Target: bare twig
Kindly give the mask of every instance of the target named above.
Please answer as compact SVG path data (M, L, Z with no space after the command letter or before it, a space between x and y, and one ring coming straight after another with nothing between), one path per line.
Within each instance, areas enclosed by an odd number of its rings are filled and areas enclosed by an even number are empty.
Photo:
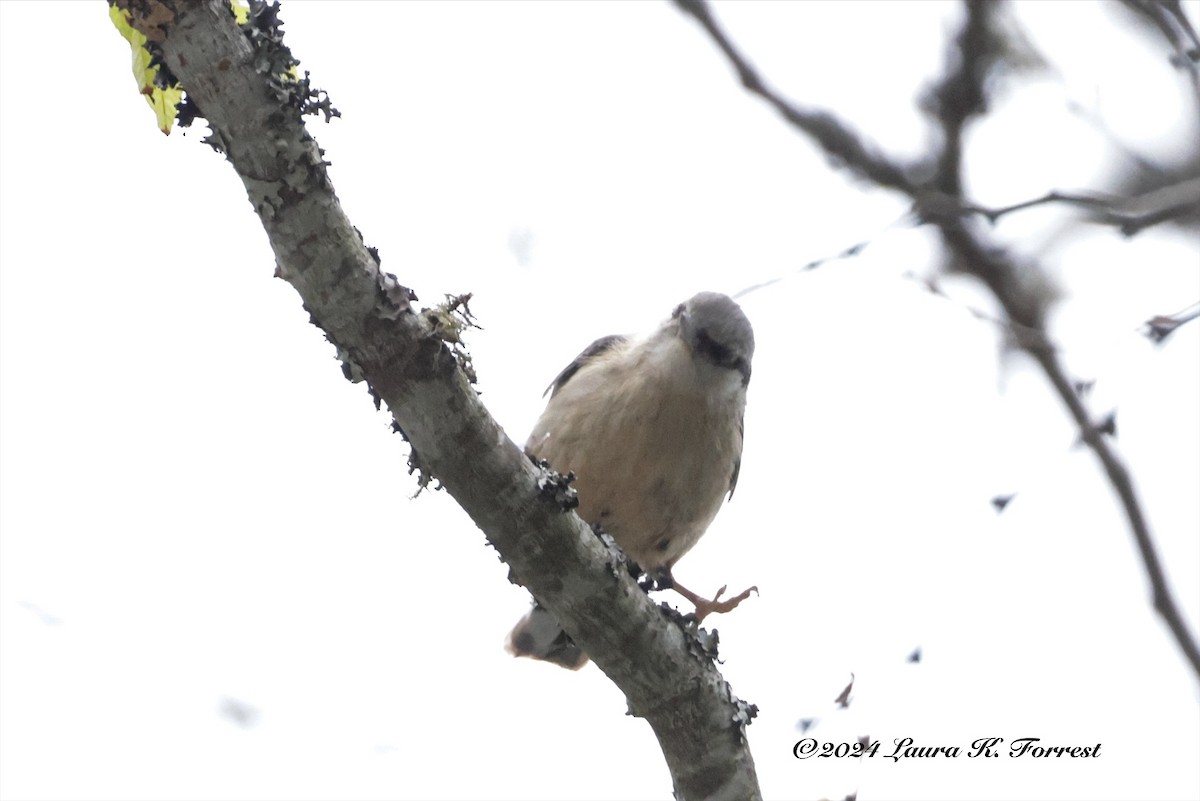
M998 208L989 208L964 202L961 207L964 212L979 214L992 223L1011 213L1047 204L1061 204L1085 208L1094 212L1093 221L1101 224L1115 226L1126 236L1131 236L1151 226L1177 218L1200 209L1200 177L1188 179L1130 198L1098 193L1051 191L1041 197Z
M965 203L962 207L963 211L982 215L991 223L995 223L1002 217L1011 213L1047 204L1058 203L1077 206L1095 210L1107 210L1121 198L1099 193L1073 193L1054 190L1040 197L997 208L991 208Z
M1103 436L1102 425L1093 423L1074 385L1065 373L1055 351L1047 348L1026 349L1047 377L1078 427L1083 441L1096 455L1120 501L1144 564L1151 586L1154 607L1165 621L1194 672L1200 677L1200 651L1169 589L1155 545L1129 472L1107 439ZM975 236L951 222L945 222L942 229L944 238L966 263L983 264L996 258L995 252L987 249ZM1011 317L1024 313L1029 301L1022 296L1021 282L1010 280L989 281L981 275Z
M999 329L1012 341L1024 349L1035 348L1056 348L1042 330L1023 326L1015 321L997 316L974 306L959 303L944 292L935 278L920 275L912 271L904 273L901 277L916 284L928 293L949 303L954 303L978 320L991 324ZM739 299L759 290L772 286L802 273L821 268L836 262L853 258L875 243L875 236L857 242L831 255L816 258L779 275L745 287L733 294L734 299ZM926 222L911 213L906 213L883 229L885 231L904 223L914 226ZM1168 319L1160 316L1153 319L1158 320Z
M1176 64L1195 74L1200 71L1200 38L1188 19L1179 0L1122 0L1120 2L1135 13L1145 17L1157 27L1165 39L1176 51Z
M878 184L908 193L915 191L915 183L906 170L863 141L847 124L828 112L803 108L788 101L764 83L751 64L741 56L714 18L704 0L674 0L680 8L697 19L734 67L742 84L748 91L761 97L781 114L789 123L815 140L827 154L853 172Z
M1129 144L1121 139L1094 107L1088 106L1079 100L1067 99L1065 109L1090 127L1098 134L1133 167L1140 173L1156 174L1163 171L1162 165L1136 150Z
M1147 19L1156 27L1174 51L1171 61L1173 65L1186 70L1192 82L1196 100L1200 103L1200 39L1187 17L1179 0L1121 0L1122 4L1138 15Z
M1084 441L1100 461L1125 512L1151 583L1154 607L1163 618L1196 675L1200 678L1200 652L1173 599L1129 472L1102 433L1101 427L1093 424L1075 388L1065 374L1054 348L1034 345L1046 341L1044 322L1050 300L1023 278L1036 272L1031 265L1019 266L997 246L986 243L962 218L960 145L963 125L985 106L986 54L962 52L988 41L987 25L991 13L981 9L979 0L966 0L966 17L943 77L935 86L933 108L942 131L943 147L934 160L942 172L936 179L941 192L928 192L906 177L904 169L867 150L830 111L803 111L769 90L715 22L703 0L675 0L679 6L700 21L706 31L736 69L745 87L778 109L788 121L817 142L851 170L889 188L899 189L913 198L918 217L936 226L959 268L981 280L998 299L1012 323L1024 330L1038 331L1041 337L1018 342L1037 362L1073 418ZM1147 216L1127 222L1139 229L1160 220L1165 211L1161 206ZM1053 201L1043 199L1018 205L1007 212ZM1125 0L1139 11L1147 0Z
M1157 315L1146 321L1143 325L1143 332L1157 344L1161 344L1171 334L1181 326L1193 320L1200 318L1200 301L1187 308L1171 315Z
M911 212L907 212L886 226L874 236L856 242L831 255L820 257L809 261L784 273L745 287L733 294L734 299L739 299L753 292L773 285L796 275L802 272L806 272L820 268L832 262L854 257L873 244L877 236L906 222L911 223L915 218Z
M1183 35L1187 37L1189 43L1184 49L1194 71L1200 63L1200 37L1184 11L1180 0L1163 0L1163 5L1179 27Z
M1144 563L1152 589L1154 607L1164 619L1196 675L1200 678L1200 651L1172 596L1129 472L1097 425L1093 424L1073 384L1067 377L1053 348L1025 348L1040 366L1079 428L1083 440L1101 463L1122 505ZM947 247L954 253L960 266L984 282L1000 302L1009 318L1024 325L1044 332L1044 320L1049 301L1045 295L1030 289L1016 263L998 248L988 245L960 219L944 214L939 216L923 215L937 226ZM962 63L978 62L983 56L972 58L955 54L947 62L946 73L957 78L943 79L942 86L954 80L976 81L975 88L960 90L967 98L985 92L986 71L964 71ZM972 10L979 0L965 0L967 18L956 44L987 39L986 35L970 35L970 30L981 22ZM968 115L941 116L938 120L944 132L952 126L965 124ZM960 177L939 176L939 185L961 186ZM939 156L939 165L961 169L960 163ZM946 141L955 142L959 137L946 133ZM922 197L913 197L920 208ZM1190 197L1195 193L1186 190L1183 195ZM1161 208L1152 216L1162 216Z
M988 323L1001 330L1010 341L1026 351L1034 349L1057 350L1057 346L1052 342L1042 329L1024 326L1010 318L1000 317L973 306L964 304L956 304L977 320ZM936 279L911 273L905 273L904 277L915 282L932 295L952 303L957 303L941 289Z
M1170 592L1160 559L1134 487L1132 477L1103 434L1099 426L1093 425L1082 402L1053 353L1042 352L1032 354L1051 381L1060 397L1067 406L1081 433L1084 442L1096 454L1120 500L1139 550L1151 584L1154 607L1166 623L1195 672L1200 676L1200 651Z

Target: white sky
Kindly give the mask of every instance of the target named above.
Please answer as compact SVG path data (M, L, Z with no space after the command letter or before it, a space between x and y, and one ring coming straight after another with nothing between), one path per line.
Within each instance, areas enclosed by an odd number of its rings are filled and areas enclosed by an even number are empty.
M759 586L763 594L717 622L726 678L762 711L748 731L766 798L1192 798L1200 797L1198 682L1151 608L1145 574L1114 497L1041 378L1021 357L1002 356L996 328L969 313L989 300L965 282L941 300L903 276L934 270L930 233L894 225L905 204L851 184L740 86L699 28L666 3L287 3L286 41L345 116L330 125L312 123L345 210L395 274L427 303L467 290L483 328L469 337L485 402L518 443L541 410L541 388L581 348L600 334L649 328L697 289L729 291L788 276L742 300L759 338L739 493L676 574L694 588ZM402 444L359 386L350 386L288 284L272 278L273 258L234 172L191 133L163 138L130 77L128 52L99 3L0 3L0 794L5 798L670 798L670 781L648 725L624 715L623 697L594 666L576 674L507 656L501 642L528 602L476 528L443 492L412 500ZM1156 229L1127 241L1105 229L1060 236L1061 209L1012 215L996 233L1052 270L1065 296L1054 324L1068 366L1095 383L1093 409L1118 409L1118 446L1133 471L1174 589L1194 632L1200 629L1200 325L1190 324L1157 349L1136 332L1141 321L1200 299L1197 241ZM1099 187L1115 155L1109 141L1066 108L1073 101L1099 115L1121 140L1166 160L1190 137L1184 80L1120 18L1093 4L1040 2L1019 7L1033 41L1055 55L1054 70L1012 88L968 140L969 185L980 202L1002 204L1059 189ZM832 107L893 151L916 154L926 140L912 95L938 67L958 9L938 3L719 5L729 31L773 83L803 102ZM966 746L977 737L1040 737L1048 744L1103 745L1099 759L794 760L799 719L819 718L809 735L828 742L911 737L919 744ZM862 255L796 275L796 267L870 238ZM257 711L246 729L220 712L229 698ZM849 710L832 704L852 672L858 677ZM1011 491L1017 499L998 517L988 500Z

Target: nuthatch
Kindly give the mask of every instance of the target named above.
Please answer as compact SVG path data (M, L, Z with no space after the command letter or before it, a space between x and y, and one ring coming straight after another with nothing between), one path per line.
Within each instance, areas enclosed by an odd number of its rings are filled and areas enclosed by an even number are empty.
M609 335L594 342L557 376L547 391L551 397L524 448L533 458L544 459L559 473L575 472L581 518L606 530L631 560L695 604L697 617L730 610L747 597L750 590L721 603L723 589L711 600L701 598L672 580L671 568L700 539L717 514L726 495L731 497L737 482L743 443L743 416L754 348L753 328L739 306L725 294L702 292L676 307L670 318L645 339ZM575 669L588 660L547 611L536 605L512 630L507 646L513 654L547 660Z

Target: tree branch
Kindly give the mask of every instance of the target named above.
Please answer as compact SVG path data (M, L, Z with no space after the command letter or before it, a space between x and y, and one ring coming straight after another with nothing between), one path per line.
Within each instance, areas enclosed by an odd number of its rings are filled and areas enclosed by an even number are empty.
M250 36L234 22L227 0L177 3L155 0L122 0L139 28L161 52L164 61L213 128L263 224L277 259L277 274L295 287L315 322L338 348L350 375L363 375L412 445L421 465L436 477L479 526L512 570L626 695L633 714L647 718L660 743L679 799L757 799L761 796L743 727L757 710L736 698L694 633L666 616L634 582L620 559L579 517L554 500L557 479L534 466L485 410L438 323L446 312L417 311L413 294L380 268L343 212L327 175L321 151L306 131L276 63L280 35L274 7L267 7L267 36Z
M1103 468L1122 506L1146 570L1151 587L1153 606L1164 620L1194 672L1200 678L1200 651L1172 595L1130 474L1103 431L1103 425L1093 423L1073 383L1067 376L1054 349L1025 347L1026 352L1037 362L1067 409L1079 430L1083 441L1093 452ZM1039 301L1024 296L1030 294L1014 272L1012 262L994 250L990 249L958 223L943 220L940 225L943 235L962 263L976 265L974 273L988 284L1010 318L1023 314Z
M1002 6L994 0L969 0L964 4L966 17L963 26L955 40L950 58L957 63L955 69L949 70L928 96L925 104L929 112L942 121L942 142L936 170L936 183L939 191L954 196L962 194L961 177L962 139L966 124L971 118L987 112L987 100L983 88L985 77L998 57L992 32L993 18Z
M1025 350L1037 362L1075 422L1083 440L1102 465L1123 508L1140 553L1151 585L1154 607L1163 618L1196 675L1200 678L1200 651L1171 594L1130 474L1103 434L1100 426L1094 425L1072 381L1067 378L1054 348L1024 346ZM957 266L981 279L998 299L1010 319L1042 333L1051 298L1030 284L1025 275L1041 275L1041 269L1031 265L1023 269L999 248L984 242L981 236L950 215L927 214L925 218L936 224L948 248L955 254ZM961 52L948 54L946 72L948 76L940 85L968 82L972 86L958 90L965 97L972 98L976 108L985 108L986 69L963 69L962 64L981 64L991 59L985 52L972 56L960 50L968 45L984 48L996 37L974 29L991 21L977 9L983 0L965 0L966 19L956 43ZM970 115L947 109L935 115L949 142L958 143L962 135L949 130L963 127ZM952 169L956 175L939 175L940 186L961 186L961 159L945 159L944 154L937 160L943 169ZM1190 199L1195 190L1182 193ZM1161 210L1147 217L1160 217ZM919 206L923 198L913 197Z
M868 145L846 124L830 113L802 108L786 100L763 81L750 63L737 50L717 23L704 0L674 0L680 8L697 19L734 67L743 86L749 91L761 97L792 125L816 141L830 157L853 172L878 184L911 193L915 184L908 171L877 152L877 148Z
M1101 464L1123 508L1143 561L1151 586L1154 607L1163 618L1196 675L1200 679L1200 651L1180 612L1168 587L1161 563L1129 472L1098 426L1093 424L1072 382L1066 376L1054 348L1022 346L1039 365L1078 427L1082 438ZM938 228L947 247L956 256L956 265L984 282L996 297L1011 320L1044 333L1044 322L1052 298L1025 278L1043 274L1035 265L1020 266L999 248L986 242L959 219L938 212L945 206L939 203L940 209L923 215ZM965 71L954 62L982 61L985 57L951 53L947 59L946 74L960 76L974 83L973 88L962 90L966 97L983 97L987 70ZM991 37L986 32L970 34L971 28L988 22L973 10L980 0L965 0L967 16L957 42L987 42ZM961 114L936 115L942 130L965 125L968 116ZM940 185L961 186L961 176L939 176ZM938 158L939 165L961 172L961 162ZM947 134L947 141L959 141L961 134ZM921 207L923 198L914 196L914 201Z
M1186 16L1180 0L1121 0L1121 3L1136 15L1143 17L1157 28L1159 32L1175 52L1171 58L1171 64L1187 71L1193 85L1194 96L1200 111L1200 37Z
M831 112L786 113L794 106L769 91L715 22L703 0L675 0L680 7L699 20L710 37L736 69L745 87L782 111L784 117L852 171L870 178L881 186L901 190L912 198L918 216L937 227L957 269L978 278L998 298L1014 329L1038 334L1017 338L1017 343L1035 359L1079 428L1081 436L1101 464L1125 512L1151 584L1154 607L1163 618L1196 675L1200 679L1200 650L1183 620L1169 588L1129 472L1097 426L1093 425L1074 387L1067 378L1045 333L1045 319L1051 298L1037 286L1041 270L1032 265L1019 266L999 247L987 242L962 219L962 209L980 210L961 198L961 128L986 105L987 53L964 52L968 48L985 47L996 35L986 29L994 17L983 0L965 0L965 21L947 57L947 68L931 95L938 101L929 105L942 134L942 149L932 160L941 172L934 179L941 191L930 192L906 179L902 168L866 150ZM806 123L809 117L823 121L821 128ZM822 135L822 131L838 131L838 136ZM1136 7L1143 0L1131 0Z

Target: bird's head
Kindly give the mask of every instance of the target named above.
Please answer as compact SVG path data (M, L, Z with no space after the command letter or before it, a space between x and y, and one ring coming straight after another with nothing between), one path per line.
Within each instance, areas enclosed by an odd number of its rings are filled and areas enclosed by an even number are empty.
M679 335L695 355L716 366L736 371L741 374L743 385L748 384L751 372L751 363L755 347L753 330L749 320L735 301L727 295L713 292L702 292L675 307L671 320L678 322Z

